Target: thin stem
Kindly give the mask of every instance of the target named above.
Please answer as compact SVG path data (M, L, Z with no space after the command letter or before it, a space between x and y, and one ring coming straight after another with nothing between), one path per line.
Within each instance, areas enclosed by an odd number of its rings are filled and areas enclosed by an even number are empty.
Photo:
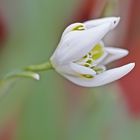
M31 78L37 80L41 79L40 78L40 75L37 73L43 71L48 71L48 70L53 68L51 62L49 61L47 62L46 62L42 64L35 65L31 65L26 67L22 70L18 70L13 72L6 75L3 79L8 80L8 79L21 78Z
M42 64L35 65L31 65L25 68L24 70L29 71L37 72L46 71L53 68L51 62L49 61L47 62L46 62Z
M32 78L36 80L39 80L40 78L39 74L31 71L24 71L18 70L20 71L16 71L8 74L4 77L4 80L7 80L17 78Z

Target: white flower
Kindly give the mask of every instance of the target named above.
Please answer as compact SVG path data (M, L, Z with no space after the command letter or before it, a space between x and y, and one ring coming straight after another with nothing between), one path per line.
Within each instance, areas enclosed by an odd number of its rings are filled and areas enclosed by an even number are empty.
M119 22L120 18L116 17L109 17L111 18L106 18L88 21L84 23L76 23L72 24L66 28L62 35L60 42L56 50L52 56L50 60L52 64L56 71L69 80L74 83L81 86L86 87L94 87L104 85L119 79L128 73L133 69L135 64L133 63L128 64L120 67L109 70L106 70L106 66L105 65L113 61L121 58L127 55L128 51L123 49L104 46L104 44L102 40L105 35L110 31L116 27Z

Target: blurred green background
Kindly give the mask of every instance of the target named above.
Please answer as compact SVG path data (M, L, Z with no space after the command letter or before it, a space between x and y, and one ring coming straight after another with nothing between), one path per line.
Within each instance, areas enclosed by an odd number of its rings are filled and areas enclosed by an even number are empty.
M14 83L10 81L0 84L0 140L63 140L136 140L140 139L139 131L140 131L139 119L135 119L130 117L127 106L123 97L121 88L115 83L104 87L88 89L86 88L81 88L74 85L65 80L53 71L41 73L41 81L36 81L29 79L21 79ZM0 2L0 7L3 15L4 15L8 32L5 45L1 44L0 59L0 63L1 67L0 72L1 77L9 72L19 68L21 68L31 64L36 64L47 61L57 46L62 33L65 27L74 20L78 20L78 16L82 11L78 11L79 7L86 3L84 0L38 0L5 0Z

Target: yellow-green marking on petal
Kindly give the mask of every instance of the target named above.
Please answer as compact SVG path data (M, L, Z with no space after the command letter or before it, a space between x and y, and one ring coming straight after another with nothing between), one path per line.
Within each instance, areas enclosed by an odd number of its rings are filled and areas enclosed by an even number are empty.
M101 44L97 44L91 51L90 53L91 53L93 61L94 60L96 60L100 58L104 55L104 49L102 45Z
M90 79L94 77L93 75L87 74L82 74L81 76L85 78L86 78Z
M79 25L73 28L72 31L76 31L79 30L77 31L81 30L85 30L85 28L83 24L82 24L80 25Z
M91 68L97 73L95 74L99 74L102 73L105 69L106 68L94 66Z
M85 63L84 66L86 67L90 67L90 64L89 63Z

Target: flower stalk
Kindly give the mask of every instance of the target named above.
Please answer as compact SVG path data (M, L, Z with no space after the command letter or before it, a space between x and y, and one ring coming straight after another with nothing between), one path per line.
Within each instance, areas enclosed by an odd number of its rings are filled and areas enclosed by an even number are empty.
M9 74L7 74L4 78L4 80L8 80L18 78L32 78L36 80L39 80L40 78L39 74L34 72L28 71L20 71L22 70L14 72L13 72Z
M53 68L51 62L49 61L41 64L35 65L31 65L25 68L24 70L29 71L38 72L45 71L49 70Z
M53 68L52 67L52 66L50 61L40 64L36 65L32 65L28 66L22 70L18 70L8 74L2 79L7 80L18 78L32 78L36 80L39 80L40 78L40 74L39 76L38 72L46 71Z

